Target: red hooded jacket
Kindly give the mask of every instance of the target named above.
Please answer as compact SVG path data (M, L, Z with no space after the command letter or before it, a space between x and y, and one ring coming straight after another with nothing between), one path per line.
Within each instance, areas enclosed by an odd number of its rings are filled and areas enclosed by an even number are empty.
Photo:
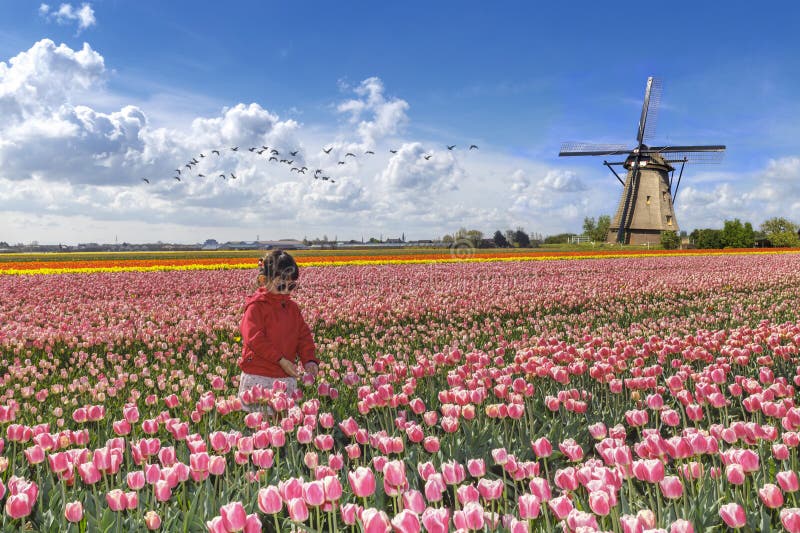
M269 377L289 377L277 362L282 358L295 362L298 355L303 365L309 362L319 363L315 356L315 346L310 329L303 318L299 308L289 295L272 293L260 287L255 293L247 298L245 308L240 327L243 344L242 355L238 362L240 369L246 373Z

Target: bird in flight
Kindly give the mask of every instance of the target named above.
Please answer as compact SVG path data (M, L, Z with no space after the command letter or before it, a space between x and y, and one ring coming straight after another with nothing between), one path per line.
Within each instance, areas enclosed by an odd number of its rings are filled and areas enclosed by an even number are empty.
M335 180L331 179L330 180L331 183L335 183Z
M315 172L315 176L322 173L322 170L321 169L317 169Z
M181 169L175 169L176 173L177 171L179 175L181 173Z
M232 171L230 175L232 179L237 179L237 177L233 173Z
M218 157L220 154L219 150L212 150L212 153L215 153Z
M261 149L263 150L259 150L256 152L259 156L260 155L266 150Z
M398 151L396 150L390 150L392 149L388 150L393 154L397 154Z
M291 152L290 151L290 155L294 157L299 153L299 150Z
M338 161L338 165L342 165L347 164L343 161Z
M221 178L226 179L225 176L224 172L223 174L220 174L219 177L223 177Z
M351 153L347 152L349 153L346 153L345 157L352 156L352 157L356 157L355 154Z
M334 147L331 147L326 150L327 149L323 149L323 153L324 152L327 154L329 154L333 148Z
M198 177L205 177L205 175L203 174L198 174Z
M373 151L369 150L364 153L366 154L370 154L374 155L376 153Z
M472 144L471 146L470 144L469 150L476 149L478 149L478 146L474 144Z
M274 155L279 155L279 151L275 149L272 149L271 152Z
M282 159L278 162L283 163L285 163L289 161L286 159Z
M299 172L297 173L301 174L305 174L305 170L301 169L297 171Z
M200 153L200 157L203 158L206 156L202 153Z
M180 177L176 176L174 176L174 179L180 182L181 181Z
M424 158L426 160L428 160L433 156L429 154L430 155L425 155Z
M295 167L292 167L290 170L290 172L294 171L298 171L299 173L299 169Z
M142 178L142 182L143 181L149 184L150 183L149 179L145 178Z
M236 147L232 147L231 150L234 151L238 151L239 147L237 145Z
M186 164L185 167L191 169L192 167L192 165L190 164Z
M256 147L251 147L247 149L249 150L247 151L254 152L256 149Z
M278 161L278 158L273 156L272 156L267 160L270 161Z
M287 165L291 165L293 162L293 160L289 160L285 163L287 163Z
M448 145L447 148L447 149L451 151L457 146L455 145Z

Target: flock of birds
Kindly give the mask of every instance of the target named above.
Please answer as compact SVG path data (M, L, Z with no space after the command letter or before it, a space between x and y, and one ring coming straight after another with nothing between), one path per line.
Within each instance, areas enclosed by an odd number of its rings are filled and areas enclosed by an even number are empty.
M295 160L300 152L299 150L289 151L287 155L282 155L278 149L263 145L259 147L249 147L247 151L256 155L266 157L268 163L284 164L290 167L289 171L305 175L309 168L305 166L294 166ZM199 159L195 156L181 167L175 169L176 175L171 177L180 183L183 178L193 175L199 178L204 178L208 175L199 172L199 167L202 161L208 157L203 153L199 153ZM333 183L337 182L323 170L318 168L313 173L313 179ZM356 159L357 155L348 151L341 160L337 160L337 166L346 165L348 156ZM221 173L216 176L225 180L230 179L238 179L234 172L227 173ZM213 149L209 153L221 158L221 150ZM330 155L334 147L321 149L325 154ZM229 147L230 152L239 152L239 146ZM447 151L453 151L457 145L446 145ZM478 145L472 144L468 147L469 151L478 149ZM427 162L434 154L424 154L423 157ZM375 151L367 150L363 155L375 155ZM390 154L397 154L399 150L389 149ZM150 184L150 178L142 178L143 182Z

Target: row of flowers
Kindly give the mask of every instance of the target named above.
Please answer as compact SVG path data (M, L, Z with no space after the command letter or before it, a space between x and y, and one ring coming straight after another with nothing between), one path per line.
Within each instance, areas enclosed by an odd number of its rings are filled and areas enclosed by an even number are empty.
M672 251L666 250L642 251L612 251L550 252L516 252L484 253L469 248L450 253L379 255L324 255L314 256L302 255L297 257L298 264L305 266L349 266L421 264L460 262L532 261L602 258L606 257L631 258L712 255L742 255L797 253L793 250L783 249L759 250L690 250ZM31 275L77 273L122 272L130 271L141 272L187 270L250 269L256 262L251 258L211 257L198 257L187 259L129 259L50 261L39 260L4 262L0 259L0 275Z

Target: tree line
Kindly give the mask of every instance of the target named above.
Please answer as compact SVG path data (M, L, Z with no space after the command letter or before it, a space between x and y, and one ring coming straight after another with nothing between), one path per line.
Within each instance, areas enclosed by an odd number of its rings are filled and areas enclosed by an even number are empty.
M732 220L725 220L722 229L714 229L710 228L696 229L689 234L689 242L698 248L706 249L723 248L747 248L756 246L777 247L800 247L800 226L783 217L773 217L763 222L757 232L748 221L743 223L737 218Z

